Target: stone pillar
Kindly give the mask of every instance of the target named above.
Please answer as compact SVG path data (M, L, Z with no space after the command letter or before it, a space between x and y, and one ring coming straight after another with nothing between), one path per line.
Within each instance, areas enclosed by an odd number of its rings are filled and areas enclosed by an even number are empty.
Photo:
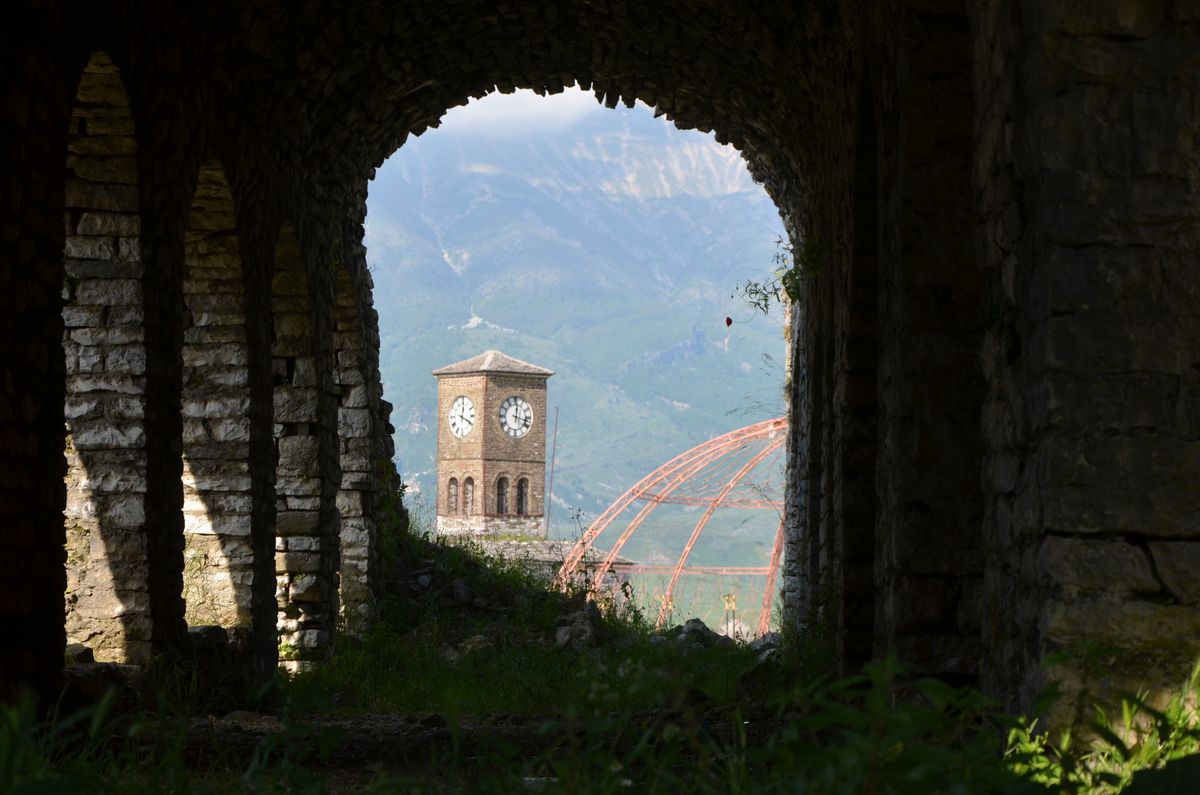
M915 672L971 681L977 676L980 656L981 508L979 477L982 449L979 418L985 392L978 359L982 336L983 275L973 258L974 217L970 178L973 107L970 85L970 51L966 15L962 0L899 7L894 15L876 19L880 116L881 237L879 255L880 315L879 436L876 570L877 574L876 655L893 652Z
M49 706L58 695L63 663L64 554L63 541L64 472L63 437L64 373L62 303L64 160L73 92L66 86L75 81L83 63L43 44L62 39L62 15L40 6L35 11L18 3L15 18L22 21L0 33L0 172L4 187L0 192L0 358L0 547L0 623L6 628L0 643L0 699L11 700L19 689L29 687Z
M342 475L337 501L341 525L340 585L342 614L349 628L363 628L369 623L375 607L371 581L377 531L374 503L377 464L376 437L370 406L371 396L365 373L367 362L365 352L358 298L345 271L339 269L336 299L334 346L335 361L334 382L340 394L338 417L339 456Z
M185 245L183 380L184 594L188 624L250 625L253 556L251 545L252 494L249 458L250 428L249 373L244 299L245 289L233 199L221 164L211 160L200 169Z
M1200 523L1200 283L1195 276L1200 247L1200 88L1194 58L1200 47L1200 14L1192 3L1014 3L981 3L975 14L975 86L979 115L975 176L982 226L978 246L992 284L984 362L990 393L984 420L988 451L983 473L986 492L985 685L1018 709L1029 709L1044 684L1056 681L1067 694L1051 708L1050 723L1061 727L1091 717L1090 704L1121 691L1144 692L1159 702L1182 683L1200 650ZM1060 664L1044 668L1051 654Z
M840 440L838 464L842 475L834 497L838 510L835 528L839 588L837 598L838 655L843 672L853 672L872 657L875 637L876 471L879 420L877 398L880 342L878 329L879 297L878 273L879 211L879 182L874 92L868 76L860 93L856 116L853 198L853 239L844 322L844 336L841 353L844 363L836 397Z
M276 570L280 658L286 667L297 670L306 661L320 657L331 642L336 621L336 530L328 515L334 494L326 494L329 479L323 459L327 432L322 426L323 380L329 377L318 372L314 301L300 243L292 227L284 225L277 247L271 306L275 332L272 348L272 373L274 384L274 432L277 450L276 507Z
M146 463L144 418L146 358L138 196L137 148L133 120L117 68L104 53L95 54L80 79L68 142L63 346L67 371L65 413L69 430L66 519L68 572L66 628L70 640L88 644L99 660L144 662L150 655L151 623L145 523Z

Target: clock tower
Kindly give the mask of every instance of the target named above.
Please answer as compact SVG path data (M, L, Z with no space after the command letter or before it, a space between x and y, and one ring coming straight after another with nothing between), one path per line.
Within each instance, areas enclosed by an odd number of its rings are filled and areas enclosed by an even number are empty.
M545 537L546 382L553 372L492 349L474 357L433 371L438 384L437 491L436 529L439 534L456 535Z

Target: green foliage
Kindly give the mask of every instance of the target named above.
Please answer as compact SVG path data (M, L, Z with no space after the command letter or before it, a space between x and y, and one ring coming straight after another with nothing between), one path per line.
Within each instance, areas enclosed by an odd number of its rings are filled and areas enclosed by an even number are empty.
M772 257L772 262L775 266L773 279L766 281L746 280L739 283L734 295L738 295L751 306L766 315L774 304L782 304L785 298L790 302L799 301L803 294L804 277L819 275L823 269L819 246L815 238L805 238L798 253L792 243L780 236L776 241L776 250Z
M158 699L114 717L115 695L71 715L41 718L30 698L0 707L0 793L221 792L321 793L335 774L325 767L340 735L322 719L364 713L441 714L453 740L436 746L426 766L376 775L369 792L574 793L810 793L822 795L1130 795L1189 792L1200 764L1200 664L1186 687L1160 710L1143 694L1127 697L1113 714L1098 709L1088 745L1066 735L1053 740L1030 719L1008 717L976 690L906 677L894 660L873 661L858 676L833 676L834 616L825 588L800 624L784 624L785 648L762 663L746 645L703 647L654 634L631 592L600 602L599 645L581 652L555 649L552 637L562 615L584 608L586 595L548 593L543 572L486 557L479 549L451 547L393 526L390 594L375 625L357 639L344 638L326 665L275 683L248 700L259 706L274 697L281 728L262 737L247 762L188 757L188 727L213 704L181 669L163 664L149 671ZM458 739L462 726L494 714L532 716L536 734L498 734L486 751L463 751ZM460 604L442 588L412 589L408 566L421 566L442 583L461 576L489 598L489 605ZM478 634L488 645L449 661L443 651Z
M1200 663L1196 664L1186 686L1173 696L1163 709L1156 709L1147 702L1147 694L1126 694L1119 703L1120 719L1116 720L1100 707L1096 708L1096 718L1090 728L1101 741L1086 751L1074 748L1070 734L1063 735L1056 744L1045 734L1036 734L1034 724L1023 719L1017 722L1009 733L1006 756L1010 767L1030 780L1038 782L1063 795L1111 795L1116 792L1135 792L1139 771L1159 771L1169 777L1172 769L1181 770L1179 759L1195 763L1200 750L1200 718L1196 707L1200 694ZM1146 792L1183 793L1182 789L1147 789ZM1193 778L1188 792L1198 791Z

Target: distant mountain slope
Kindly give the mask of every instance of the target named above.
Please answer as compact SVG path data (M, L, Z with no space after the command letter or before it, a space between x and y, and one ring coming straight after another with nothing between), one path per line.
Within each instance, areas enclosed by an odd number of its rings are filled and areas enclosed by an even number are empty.
M574 528L567 509L581 508L590 519L646 472L699 441L782 411L782 368L764 362L764 355L782 363L783 340L780 320L758 317L730 295L739 279L766 277L781 226L774 204L749 178L736 152L699 133L679 131L642 108L612 110L597 107L566 125L527 125L519 134L501 133L486 124L453 124L411 140L379 170L370 190L367 242L381 327L381 361L386 397L394 403L400 471L432 503L436 426L434 368L492 347L557 371L549 383L550 405L559 407L558 456L554 487L557 535L568 535ZM725 315L742 320L726 332Z

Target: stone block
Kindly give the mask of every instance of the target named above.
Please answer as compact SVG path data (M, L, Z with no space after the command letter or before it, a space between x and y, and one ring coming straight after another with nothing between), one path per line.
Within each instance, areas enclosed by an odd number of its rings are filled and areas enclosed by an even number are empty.
M89 135L96 136L108 135L119 136L131 136L135 134L133 118L121 117L98 117L94 116L88 118L87 127Z
M63 319L65 328L80 328L100 325L104 322L105 310L100 307L84 307L67 305L63 309Z
M1049 640L1066 646L1082 642L1095 642L1122 649L1158 651L1177 650L1193 658L1200 654L1200 613L1193 606L1160 604L1138 601L1117 602L1090 600L1066 603L1058 601L1048 601L1043 609L1043 635Z
M320 515L318 511L285 510L277 513L276 523L278 536L287 536L309 534L316 532L320 525Z
M109 497L105 498L102 512L100 516L102 535L112 529L137 529L142 528L145 522L144 499L141 495L129 495L121 497Z
M274 420L278 423L294 423L313 422L317 416L318 399L316 390L308 388L294 388L282 386L275 389L273 402L274 408Z
M250 406L249 396L241 395L199 398L185 398L181 407L183 416L193 418L210 418L247 417Z
M328 593L327 582L325 578L312 574L306 574L293 578L289 590L289 597L294 602L304 602L315 603L324 601Z
M130 279L88 279L80 282L77 289L76 298L77 303L81 305L103 306L126 305L140 305L142 301L141 285L138 281Z
M371 413L365 409L340 408L338 414L338 435L343 438L361 438L371 436Z
M303 313L289 313L285 314L276 314L275 319L276 338L280 340L288 339L305 341L306 346L311 334L311 327L308 316Z
M1195 540L1170 542L1149 542L1147 546L1152 554L1157 572L1163 583L1170 592L1183 603L1192 605L1200 604L1200 539Z
M247 515L219 513L215 511L197 513L184 513L184 532L193 535L201 535L235 537L249 537L251 532L251 517Z
M319 454L320 445L317 437L309 435L297 435L295 436L285 436L277 440L279 466L291 469L316 471L313 465Z
M305 574L321 572L323 568L322 555L319 553L286 551L288 552L277 552L275 557L277 573Z
M311 535L293 536L277 539L277 549L293 552L320 552L326 543L323 537Z
M205 496L227 492L238 492L247 493L251 491L252 483L248 464L243 460L195 463L190 478L185 472L184 481L185 487Z
M210 419L208 423L213 440L224 443L235 442L247 442L250 437L250 423L247 412L236 419Z
M192 490L185 490L183 508L184 512L196 512L213 511L243 514L251 514L254 509L253 499L249 494L229 493L225 492L200 494Z
M113 260L115 255L115 249L112 238L74 235L67 238L64 245L64 257L80 260Z
M343 517L358 517L364 515L363 504L363 496L361 492L355 490L341 489L337 493L336 503L339 514Z
M331 637L329 632L325 630L319 630L310 629L303 630L295 634L296 643L300 648L310 650L319 649L327 646L330 642Z
M94 449L138 449L145 443L144 430L141 423L122 422L103 420L91 420L75 422L72 429L74 444L79 451Z
M1084 592L1104 592L1122 594L1142 593L1153 594L1161 591L1162 585L1154 575L1146 550L1138 546L1122 542L1097 539L1065 538L1052 536L1043 540L1038 556L1038 565L1046 580L1069 594Z
M110 402L108 406L108 413L111 417L131 420L144 418L145 410L145 400L140 397L118 397Z
M118 246L117 257L120 261L132 263L141 263L141 251L140 240L135 237L122 237L118 239Z
M66 185L65 206L76 208L102 210L117 212L136 212L138 208L138 188L134 185L108 184L91 182L73 177L68 177Z
M136 157L119 155L107 156L92 156L68 155L67 165L73 172L75 177L83 180L114 185L123 185L136 186L138 181Z
M124 345L110 349L105 356L105 367L108 372L125 372L135 375L141 375L145 373L146 365L146 355L144 346L140 343Z
M78 487L98 495L115 494L146 493L146 480L143 466L122 466L93 462L79 482Z
M104 403L95 397L84 397L68 394L64 404L64 415L67 420L93 418L104 414Z
M69 259L64 260L64 270L67 276L77 279L141 278L143 271L141 264L123 262L116 260L97 260Z
M362 517L347 517L343 515L341 524L340 537L343 548L343 561L347 556L346 551L348 547L365 548L369 545L372 535L370 522Z
M224 345L213 347L203 347L192 345L188 345L183 348L183 362L186 367L198 368L239 366L243 367L248 365L248 359L245 347L236 345Z
M119 213L86 212L81 215L77 229L78 234L82 235L103 236L134 236L140 234L140 223L137 214Z
M318 386L318 376L315 363L311 356L306 355L293 359L291 385L298 388L314 388Z
M366 408L368 405L368 394L365 386L361 385L357 385L348 389L343 396L341 404L343 408Z

